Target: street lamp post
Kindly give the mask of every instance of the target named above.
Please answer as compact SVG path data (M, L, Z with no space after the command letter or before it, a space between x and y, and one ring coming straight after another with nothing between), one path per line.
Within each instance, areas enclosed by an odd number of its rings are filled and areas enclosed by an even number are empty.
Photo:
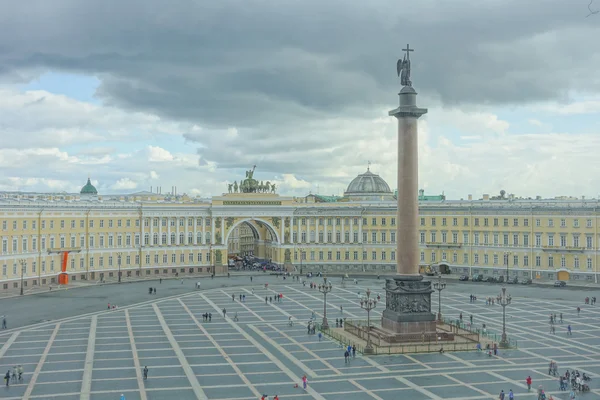
M433 286L434 286L434 289L438 291L438 320L441 324L442 321L441 304L441 291L445 289L446 287L446 283L442 282L441 275L442 274L438 274L438 282L435 282Z
M370 332L370 311L376 307L377 301L376 299L370 298L371 292L368 288L366 292L366 297L363 297L360 301L360 307L367 311L367 342L366 346L363 351L364 354L373 354L374 350L371 343Z
M326 306L327 308L326 297L327 293L331 292L332 290L332 286L331 282L327 283L327 277L323 277L324 282L318 286L318 290L324 295L324 311L323 315L322 328L326 330L330 329L329 328L326 313Z
M24 273L27 263L25 259L19 259L19 263L21 267L21 277L20 294L21 296L24 295Z
M506 289L507 288L503 287L501 296L500 303L503 309L503 321L502 334L500 344L500 346L505 348L510 346L506 334L506 308L511 302L511 296L506 294Z
M121 264L122 252L118 252L117 254L118 260L118 283L121 283Z
M506 281L508 284L509 278L509 257L511 254L511 252L507 251L505 251L504 254L504 258L506 269Z

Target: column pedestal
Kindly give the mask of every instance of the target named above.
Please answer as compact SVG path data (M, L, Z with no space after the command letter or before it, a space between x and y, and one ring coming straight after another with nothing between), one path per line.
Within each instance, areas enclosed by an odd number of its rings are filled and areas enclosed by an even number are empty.
M433 292L430 281L424 281L422 275L395 275L397 276L386 277L386 308L383 312L382 317L382 328L397 334L430 334L436 332L436 319L435 314L431 313L431 295Z

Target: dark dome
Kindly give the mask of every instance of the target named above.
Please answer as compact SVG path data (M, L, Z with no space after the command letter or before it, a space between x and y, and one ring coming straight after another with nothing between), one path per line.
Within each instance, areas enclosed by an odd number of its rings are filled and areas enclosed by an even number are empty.
M86 185L81 188L80 194L85 195L83 194L92 195L96 195L98 194L97 190L91 183L90 178L88 178Z
M377 193L391 193L390 187L388 185L380 176L371 172L369 168L365 173L358 175L349 185L345 193L350 195L354 194Z

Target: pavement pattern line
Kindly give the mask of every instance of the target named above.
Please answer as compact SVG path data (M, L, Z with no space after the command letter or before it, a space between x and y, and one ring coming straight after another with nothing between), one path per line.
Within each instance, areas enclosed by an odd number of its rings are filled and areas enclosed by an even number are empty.
M279 333L287 338L295 345L301 348L305 353L310 355L318 359L330 369L339 375L343 375L343 373L324 359L318 356L318 355L308 348L302 343L297 341L292 337L288 335L284 332L274 326L269 324L268 326L275 331Z
M141 400L147 400L147 397L143 380L142 369L140 364L132 326L129 311L127 308L124 312L131 350L132 350L133 360L135 369L139 392Z
M48 321L32 324L22 327L8 329L0 332L0 337L10 334L17 331L23 332L26 331L30 331L45 327L51 327L58 323L64 323L79 320L96 315L101 315L114 313L116 311L104 309L101 311L97 311L69 317ZM154 302L158 303L182 297L193 296L196 292L191 291L191 292L179 294L161 298L157 300L149 300L125 306L119 308L118 310L133 309L153 304Z
M301 377L296 376L285 364L278 359L262 345L240 327L229 320L226 321L233 327L265 355L275 363L293 382L297 382ZM311 388L309 383L306 392L309 394L315 399L320 400L326 400L323 396ZM217 305L204 294L199 294L203 299L219 313L221 311ZM282 350L280 346L270 339L268 339L268 342L276 347L280 351Z
M210 341L213 345L219 352L242 380L247 387L253 392L255 396L260 397L262 395L239 368L236 363L233 362L229 356L225 351L208 331L202 325L191 311L187 305L181 300L179 300L180 303L192 319L196 325L202 332Z
M8 350L10 346L14 343L19 335L20 335L21 331L17 331L12 334L7 341L3 344L2 348L0 348L0 360Z
M162 328L168 340L178 359L180 364L184 371L186 376L192 387L197 399L208 400L208 398L202 388L192 368L188 362L182 350L165 320L157 304L153 304L153 308L156 314Z
M489 396L493 398L496 397L490 393L476 387L468 383L462 381L457 378L456 378L449 374L442 374L440 375L444 377L459 384L477 392L483 395L488 396Z
M22 398L26 399L30 397L44 363L49 353L52 346L53 342L56 337L61 326L59 322L55 327L48 341L40 359L32 375L25 391Z
M301 361L288 352L288 351L278 344L273 341L263 332L257 328L252 325L248 325L248 327L260 336L266 341L272 345L278 350L287 358L298 367L302 369L308 376L315 379L318 375L317 373L307 366Z
M370 396L377 400L384 400L384 399L377 395L377 394L361 385L354 380L352 379L348 381L350 382L350 383L359 389L363 392L368 394Z
M94 360L95 344L96 339L97 323L98 318L97 315L92 316L89 331L88 345L86 353L84 369L82 380L81 393L80 400L90 400L92 381L92 376Z
M469 367L476 367L476 365L470 362L458 357L453 354L444 352L444 354L445 356L454 360L460 362L465 365Z
M418 385L401 376L395 376L394 378L405 385L427 396L432 399L437 400L443 400L442 398Z

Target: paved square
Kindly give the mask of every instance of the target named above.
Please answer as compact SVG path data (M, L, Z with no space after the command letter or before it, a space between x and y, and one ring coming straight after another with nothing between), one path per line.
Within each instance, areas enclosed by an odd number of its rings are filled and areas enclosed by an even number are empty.
M558 391L557 381L546 373L549 360L556 360L560 370L577 369L593 376L592 391L577 398L600 399L600 352L600 309L580 304L585 292L569 291L560 299L547 293L553 289L513 287L513 302L507 309L508 334L519 343L518 349L507 350L494 357L475 352L419 354L365 357L360 355L346 364L339 344L326 338L319 342L317 335L307 335L305 325L313 312L322 318L323 300L319 292L292 281L273 280L268 289L260 285L203 290L155 301L0 333L0 374L20 363L24 368L24 381L0 389L1 399L118 399L121 393L128 399L218 399L227 400L258 399L262 394L277 395L282 399L438 399L495 399L501 390L514 390L516 399L534 399L536 394L527 392L525 378L531 374L536 389L540 384L557 399L568 399L568 393ZM494 334L501 332L502 310L500 306L486 306L482 300L470 304L467 289L493 296L500 287L450 284L443 294L443 314L455 317L462 313L465 319L473 314L475 326L485 323ZM364 319L365 313L359 308L357 292L382 287L383 281L363 280L359 284L337 287L328 295L327 312L330 320L341 317ZM563 313L565 323L557 324L556 335L549 334L549 313ZM306 373L310 386L307 391L294 387ZM277 293L285 294L282 303L264 299ZM143 366L149 367L149 380L143 380ZM203 313L212 313L211 323L203 320ZM565 335L568 323L573 327L573 336ZM288 324L289 315L297 321L293 327ZM383 309L376 309L372 315L377 318ZM245 302L239 302L239 294L245 294ZM582 306L581 317L573 311Z

